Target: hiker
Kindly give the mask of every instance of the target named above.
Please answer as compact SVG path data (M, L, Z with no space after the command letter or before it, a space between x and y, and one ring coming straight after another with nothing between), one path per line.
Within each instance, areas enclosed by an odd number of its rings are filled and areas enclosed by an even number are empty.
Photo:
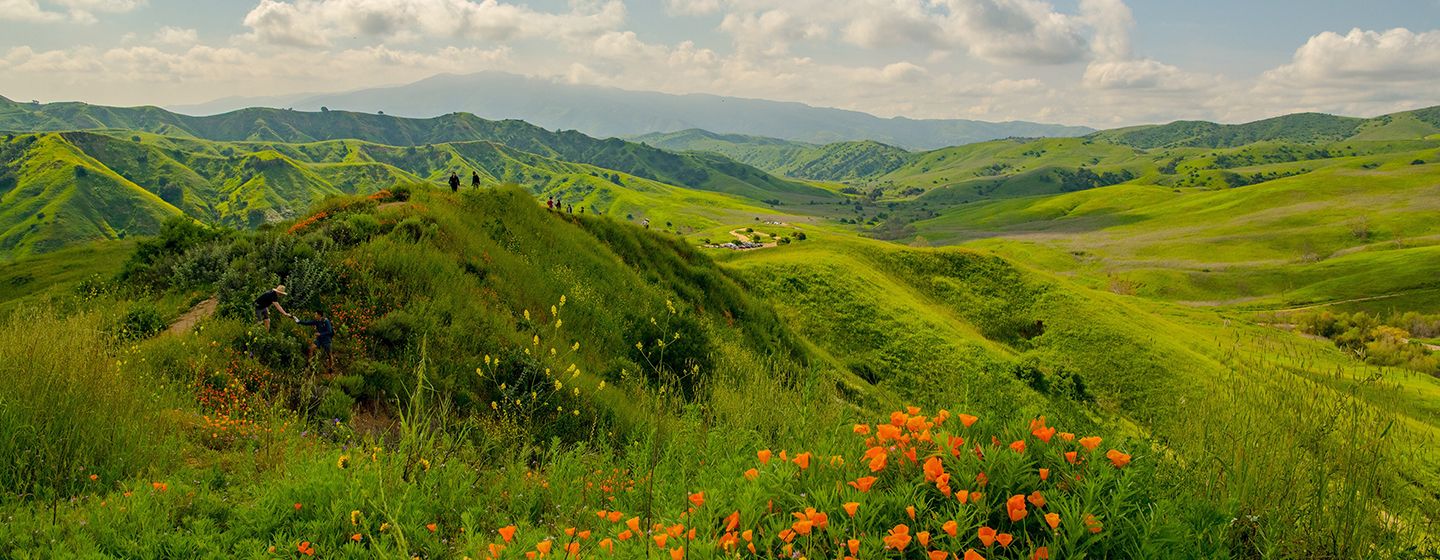
M571 204L567 206L567 213L573 215L574 213L574 208L573 204Z
M472 171L471 185L474 189L478 190L480 186L481 182L480 177L477 172Z
M452 171L448 181L450 187L452 191L452 193L457 192L460 185L460 180L457 174Z
M281 314L287 317L294 318L292 315L285 311L279 302L281 297L287 295L286 288L282 283L276 287L261 294L254 302L257 322L262 322L268 330L270 327L269 308L273 307Z
M582 214L582 216L585 212L585 208L582 206L580 209L580 214Z
M315 327L316 331L315 339L308 349L308 355L312 355L317 348L324 351L327 361L326 372L334 372L333 361L332 343L335 332L331 321L321 313L317 313L312 320L301 320L297 317L294 318L296 323L303 326Z
M547 210L553 210L554 201L553 197L549 197L551 198L547 198Z
M642 220L642 224L644 228L648 230L650 226L650 221L646 218Z

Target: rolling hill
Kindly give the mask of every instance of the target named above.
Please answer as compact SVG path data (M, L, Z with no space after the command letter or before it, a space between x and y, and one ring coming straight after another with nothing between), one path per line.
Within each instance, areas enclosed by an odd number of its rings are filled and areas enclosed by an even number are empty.
M798 178L825 181L847 181L876 176L899 167L913 158L911 153L903 149L873 141L852 141L818 145L754 136L717 134L696 128L672 133L655 133L633 137L632 140L672 151L717 153L775 174Z
M1077 136L1093 132L1090 128L1022 122L996 123L956 119L938 120L883 118L860 112L808 106L803 104L700 94L677 95L570 84L500 72L485 72L468 75L440 75L403 86L301 97L291 96L272 99L242 99L175 108L182 113L213 114L259 105L318 111L323 107L421 117L464 111L493 119L520 119L551 129L578 130L597 137L617 137L697 128L725 133L766 136L811 143L869 140L915 149L926 149L1013 136Z

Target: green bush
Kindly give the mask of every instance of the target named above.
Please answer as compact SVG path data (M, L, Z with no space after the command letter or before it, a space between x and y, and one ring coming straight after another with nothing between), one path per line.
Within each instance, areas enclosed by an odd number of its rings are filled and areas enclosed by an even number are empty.
M167 324L162 314L153 304L142 302L133 305L120 320L114 330L117 338L127 341L133 341L148 338L158 333L166 328Z

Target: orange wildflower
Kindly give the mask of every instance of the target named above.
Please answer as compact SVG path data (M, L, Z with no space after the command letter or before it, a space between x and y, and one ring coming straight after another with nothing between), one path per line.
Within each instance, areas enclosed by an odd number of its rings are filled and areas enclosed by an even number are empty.
M868 492L878 479L873 476L864 476L848 483L851 486L862 492Z
M1009 544L1013 541L1013 536L1008 533L1002 533L997 535L996 536L996 540L1003 548L1008 548Z
M793 523L791 529L796 533L803 536L805 535L809 535L814 524L808 520L801 520Z
M426 527L432 533L437 531L437 524L432 522L432 523L427 524Z
M882 539L886 547L902 551L908 546L911 541L911 536L908 534L909 530L908 526L902 524L896 526L885 536Z
M907 506L905 511L906 511L908 515L912 520L915 519L915 508L912 504L912 506Z
M941 475L945 473L940 458L936 457L931 457L924 462L923 469L926 482L933 482Z
M1011 443L1008 447L1014 452L1023 454L1026 448L1026 443L1022 440L1018 440Z
M541 555L548 555L553 547L553 541L549 540L545 540L536 544L536 550L539 551Z
M996 530L987 526L988 527L982 527L978 530L977 537L981 541L982 545L988 548L994 543L997 534Z
M1060 522L1060 514L1052 512L1044 514L1044 518L1047 523L1052 529L1052 530L1057 529Z
M1090 451L1094 451L1099 446L1102 441L1101 437L1091 436L1090 437L1080 438L1079 443L1080 445Z
M670 557L674 560L683 560L685 554L685 550L683 546L678 548L672 549L669 552Z
M942 525L942 529L945 533L951 537L956 537L958 528L958 523L953 520L949 520Z
M857 555L861 542L857 539L852 539L847 540L847 547L851 555Z
M973 549L967 549L964 555L963 560L985 560L985 558Z
M601 539L598 544L599 548L607 552L613 554L614 548L614 542L611 538Z
M962 490L955 492L955 497L959 502L964 503L968 500L970 494L968 490Z
M634 533L641 533L640 524L640 518L637 516L630 519L626 521L627 527Z
M885 468L887 460L887 455L883 454L880 454L873 457L870 461L868 466L869 466L871 472L877 472L882 470Z
M763 449L757 452L757 456L759 460L763 464L767 464L771 461L772 453L769 449Z
M842 506L845 512L851 517L855 517L857 511L860 504L857 502L847 502Z
M1050 556L1049 554L1048 547L1043 546L1038 548L1031 557L1031 560L1049 560Z
M744 477L749 480L753 481L758 479L759 474L758 470L754 468L750 468L744 472Z
M898 440L901 435L901 431L899 427L891 424L883 424L876 427L876 435L880 441Z
M928 560L946 560L950 557L950 553L946 551L937 550L928 552Z
M1047 468L1040 468L1039 473L1040 479L1043 481L1047 480L1050 473L1050 470Z
M1045 443L1049 443L1056 433L1056 429L1053 427L1046 427L1032 432L1033 435Z
M740 515L738 510L727 516L725 526L727 531L734 531L738 526L740 519Z
M704 492L698 492L689 495L688 499L696 508L703 507L705 501Z
M617 539L621 541L626 541L633 537L634 533L631 530L627 529L617 534Z
M580 542L572 542L565 545L566 556L567 558L574 557L578 558L579 554L580 546Z
M356 533L351 535L350 539L355 542L360 542L363 538L361 534L360 533Z
M1065 460L1072 464L1076 464L1078 461L1078 457L1077 452L1073 451L1069 451L1064 453Z
M928 548L930 540L930 533L923 531L916 534L916 539L922 547Z
M867 435L871 433L871 429L869 425L865 424L855 424L853 428L853 433L863 435Z
M668 535L663 533L654 536L653 541L655 542L656 546L663 549L668 539Z
M1042 508L1046 505L1046 501L1042 494L1038 490L1035 491L1027 497L1027 501L1028 501L1037 508Z
M809 467L812 454L808 452L805 452L797 455L792 461L803 470L808 469Z
M1129 464L1131 460L1131 455L1112 449L1108 451L1106 456L1116 468L1123 468Z
M978 421L978 417L971 415L962 413L956 416L961 422L964 427L968 428L972 426Z

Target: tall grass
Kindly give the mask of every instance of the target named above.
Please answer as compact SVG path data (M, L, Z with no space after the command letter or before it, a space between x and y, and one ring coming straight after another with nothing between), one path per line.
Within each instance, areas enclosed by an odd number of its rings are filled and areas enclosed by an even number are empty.
M0 489L25 499L56 500L105 486L148 468L160 466L169 455L164 436L156 430L161 424L154 383L132 377L133 368L122 368L109 339L102 330L103 318L95 311L64 318L39 308L19 311L0 327L0 414Z

